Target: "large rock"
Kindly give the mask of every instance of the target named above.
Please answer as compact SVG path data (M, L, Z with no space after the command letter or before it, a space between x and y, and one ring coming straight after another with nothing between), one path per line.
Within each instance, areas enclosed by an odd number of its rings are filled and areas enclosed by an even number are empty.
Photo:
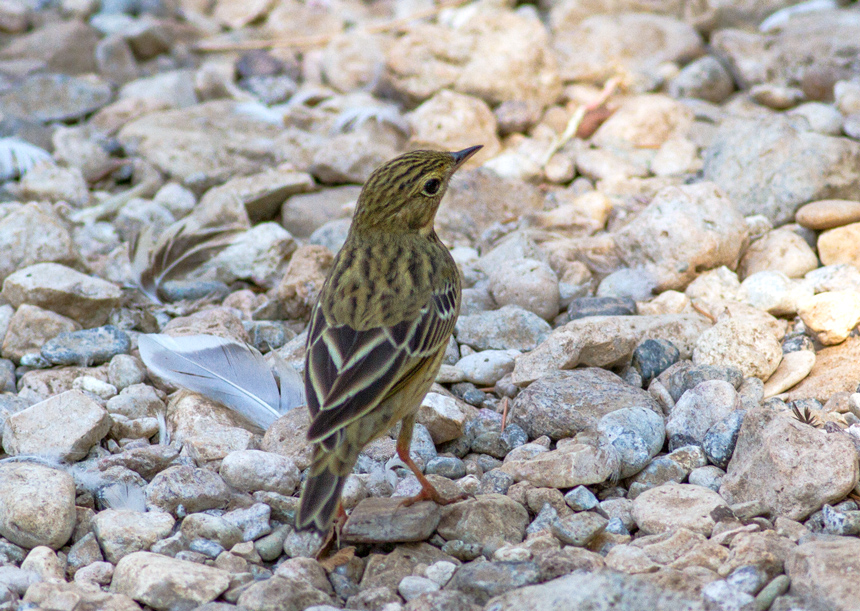
M456 539L468 543L485 543L492 538L507 542L518 543L522 540L529 521L528 512L523 506L506 496L494 493L479 496L468 500L443 507L441 520L437 529L438 534L448 540Z
M98 443L110 430L113 421L107 411L91 398L79 390L69 390L14 414L8 418L3 435L3 448L9 455L28 454L48 455L63 461L73 462L83 459L94 445Z
M791 579L791 594L798 595L807 599L818 601L834 611L851 611L860 607L860 565L857 560L860 555L860 541L855 537L834 537L824 540L809 540L798 545L789 556L785 565L786 573Z
M585 610L602 611L635 611L649 609L671 609L675 611L703 611L704 607L698 597L694 598L659 587L643 579L609 571L578 571L539 585L534 585L516 589L491 599L483 609L487 611L520 611L524 609L555 609L561 611Z
M95 327L105 323L111 311L118 305L121 295L120 289L115 285L95 277L91 277L57 263L39 263L19 270L7 277L3 283L2 295L16 307L24 303L50 310L76 320L86 328Z
M282 134L283 128L239 112L236 103L218 100L192 106L188 108L151 113L130 122L120 132L117 137L127 151L134 151L168 175L178 179L191 189L200 192L234 177L255 174L286 160L285 149L278 144L278 136Z
M578 366L600 367L613 366L628 362L637 346L645 339L668 339L679 349L681 358L689 358L699 337L712 323L698 314L661 314L636 316L594 316L574 320L553 331L551 335L534 350L518 358L511 378L515 384L525 385L557 369L572 369Z
M807 131L804 120L787 118L778 115L767 119L728 121L721 125L712 144L706 152L704 170L706 179L713 181L725 191L743 215L764 214L777 226L793 221L796 210L803 204L815 200L833 198L860 199L860 143Z
M644 491L633 502L633 518L641 531L647 534L658 534L680 527L686 528L709 538L716 522L712 514L713 510L727 505L721 496L712 490L700 486L670 483Z
M857 381L860 377L860 338L850 337L839 345L823 348L816 353L815 363L807 377L788 393L787 400L791 401L807 398L815 398L824 403L834 394L840 392L854 392L857 386Z
M768 507L773 515L798 520L803 519L826 503L831 503L844 498L858 482L857 451L848 436L836 433L828 434L785 415L766 408L758 408L747 412L740 431L733 456L721 485L720 493L730 504L758 500Z
M75 499L75 484L72 476L62 471L30 463L0 463L0 535L15 544L27 548L42 546L58 549L67 543L72 534L76 522Z
M603 81L615 74L620 65L628 70L654 76L661 63L689 60L703 53L703 41L693 27L669 16L630 12L611 15L594 15L568 28L563 20L559 20L554 32L554 45L559 56L559 70L564 81Z
M581 485L600 484L617 473L619 466L618 452L608 443L571 443L569 439L564 446L553 451L541 452L530 458L506 460L499 470L513 477L515 481L527 481L534 486L566 489Z
M657 291L669 289L682 290L701 272L722 266L735 267L748 241L748 226L732 200L714 184L706 182L662 189L639 215L614 235L621 259L630 268L640 268L655 277Z
M171 534L175 521L170 514L158 511L142 513L131 510L116 510L108 509L97 513L93 521L93 531L98 539L99 544L109 562L115 564L129 554L140 551L148 551L152 544L161 539L165 538Z
M191 609L212 601L228 588L230 581L229 572L189 561L175 559L167 556L141 551L126 556L117 564L111 585L112 592L126 595L156 610Z
M659 406L646 391L630 386L615 374L600 368L586 368L570 371L560 371L541 377L518 395L514 401L511 410L511 420L523 428L532 439L546 434L554 439L572 437L577 433L596 426L599 420L608 413L624 408L643 407L659 413Z

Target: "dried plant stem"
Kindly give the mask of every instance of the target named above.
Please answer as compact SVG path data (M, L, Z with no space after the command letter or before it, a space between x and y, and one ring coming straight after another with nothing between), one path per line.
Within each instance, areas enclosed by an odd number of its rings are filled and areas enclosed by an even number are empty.
M232 43L225 43L209 41L202 41L195 46L195 51L206 52L244 51L278 48L293 48L300 49L317 47L325 45L342 32L338 33L312 36L298 37L287 39L273 39L255 40ZM407 28L413 21L436 16L445 9L458 7L471 0L454 0L434 7L418 11L408 16L373 25L366 26L361 30L366 33L380 33L401 31Z
M544 167L553 155L558 152L561 148L575 136L582 121L588 112L595 110L603 106L619 86L622 80L621 77L616 76L609 79L605 84L598 98L590 104L578 106L574 111L565 128L564 132L553 141L541 160L540 166Z

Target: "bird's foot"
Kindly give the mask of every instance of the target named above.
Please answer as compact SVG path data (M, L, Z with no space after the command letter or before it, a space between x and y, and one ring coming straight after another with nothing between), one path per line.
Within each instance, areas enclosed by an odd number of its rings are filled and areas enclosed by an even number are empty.
M428 482L426 485L422 485L421 491L412 497L407 497L399 504L405 508L421 501L429 500L443 506L458 502L470 498L470 495L463 493L450 498L444 497Z

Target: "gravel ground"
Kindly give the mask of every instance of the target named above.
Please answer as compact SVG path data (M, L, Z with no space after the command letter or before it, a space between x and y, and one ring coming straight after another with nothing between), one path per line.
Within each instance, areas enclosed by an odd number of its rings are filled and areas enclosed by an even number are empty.
M543 0L535 4L483 0L438 7L425 0L242 0L3 0L0 14L0 610L206 610L521 611L525 609L855 611L860 608L860 334L860 7L852 2ZM428 502L400 508L398 498L418 492L418 481L396 461L393 432L366 447L343 492L348 518L336 557L317 561L315 543L292 526L308 458L306 409L294 408L262 431L215 402L172 386L146 369L137 347L141 333L209 334L248 343L301 369L308 313L347 230L361 184L378 164L421 146L455 150L478 144L484 147L454 179L438 213L437 229L463 271L463 308L436 384L420 408L412 454L442 494L472 497L444 508Z

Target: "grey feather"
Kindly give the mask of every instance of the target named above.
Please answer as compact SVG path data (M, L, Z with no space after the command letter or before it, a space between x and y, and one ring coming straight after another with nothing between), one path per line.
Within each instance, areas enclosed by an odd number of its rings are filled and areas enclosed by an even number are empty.
M278 363L278 376L282 384L279 390L275 376L262 355L252 347L236 341L209 335L197 335L176 337L160 334L139 335L139 348L142 360L153 373L175 385L196 392L233 410L255 425L265 429L284 413L304 402L302 379L286 362Z

